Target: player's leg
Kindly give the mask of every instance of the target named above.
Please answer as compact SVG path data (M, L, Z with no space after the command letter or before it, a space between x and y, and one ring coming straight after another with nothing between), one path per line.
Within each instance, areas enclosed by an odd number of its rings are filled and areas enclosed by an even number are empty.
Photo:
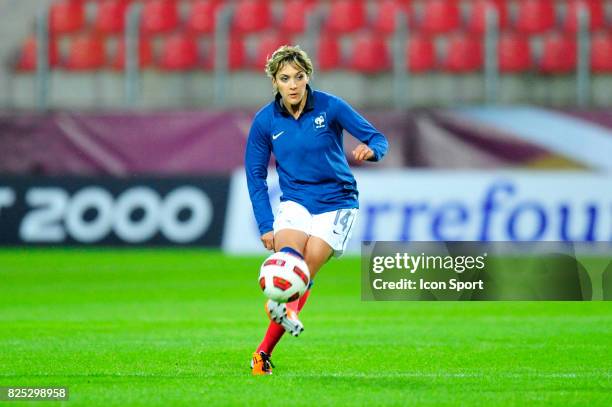
M274 240L275 252L278 252L286 248L290 248L294 250L302 257L304 256L304 252L307 240L309 236L303 231L294 229L283 229L274 233Z
M301 311L309 297L313 281L315 276L321 268L333 255L333 250L329 244L320 238L311 235L308 240L305 248L304 257L310 272L310 285L304 294L296 301L287 304L287 308L297 314Z
M308 237L304 251L304 259L308 266L311 275L310 284L305 293L297 300L285 304L281 304L270 301L267 304L267 311L272 320L280 323L287 332L294 336L299 336L304 329L302 322L299 320L298 315L310 294L310 290L314 276L325 263L332 255L333 251L330 245L318 237Z
M293 251L293 254L303 257L304 252L312 217L306 209L297 203L288 201L280 204L274 223L274 235L275 251ZM271 374L272 366L270 356L275 346L280 340L287 329L301 332L304 327L294 321L289 321L286 317L287 312L284 304L267 301L265 305L267 314L271 320L264 337L253 356L251 365L253 374L258 375ZM280 324L273 320L279 320Z
M271 374L273 365L270 359L270 356L275 346L280 340L285 331L291 332L295 336L299 335L303 330L303 326L297 316L299 312L303 307L310 294L310 286L307 291L297 300L287 304L270 304L270 300L266 303L267 311L271 315L269 307L283 306L286 314L281 320L281 324L271 321L265 336L262 342L253 356L252 366L254 375ZM305 247L302 252L311 274L311 283L313 277L332 255L333 251L330 245L323 240L317 237L311 237L306 240ZM296 247L291 244L296 242L300 243L301 239L297 234L285 232L295 232L295 231L284 230L275 236L275 245L277 250L281 247ZM283 240L276 238L280 234Z
M332 256L339 257L344 253L347 243L351 236L353 227L358 211L357 209L343 209L335 211L329 212L313 216L311 235L306 244L304 256L310 272L311 284L317 274L322 267ZM310 287L302 297L294 303L287 304L288 308L293 309L298 313L302 310L310 294Z
M304 255L306 243L309 237L308 233L311 225L312 215L302 206L296 203L288 201L281 204L274 225L274 244L276 252L284 251L304 259ZM282 325L285 330L295 336L297 336L303 331L303 327L296 314L287 309L286 304L268 300L266 303L266 312L272 322ZM272 333L278 330L271 325ZM278 335L279 340L282 333Z
M276 325L280 324L284 330L294 336L298 336L304 329L303 325L297 316L296 307L290 307L289 304L279 303L268 299L265 306L266 312L272 322L269 328L271 335L267 335L262 344L269 344L268 348L273 348L283 334ZM304 259L305 246L309 236L300 230L288 229L282 229L275 234L275 251L284 251Z
M334 252L329 243L317 236L310 236L307 241L305 249L304 258L309 268L311 281L314 278L323 265L331 258Z

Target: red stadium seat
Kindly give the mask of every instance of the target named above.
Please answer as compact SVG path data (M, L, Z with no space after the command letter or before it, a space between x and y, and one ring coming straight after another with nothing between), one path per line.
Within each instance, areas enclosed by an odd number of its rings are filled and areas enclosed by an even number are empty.
M109 34L115 34L123 32L125 27L125 16L129 2L126 0L99 0L94 25L95 29L99 32Z
M379 35L368 33L364 33L355 37L352 48L352 55L350 61L350 68L363 73L370 74L382 72L391 68L391 60L388 47L384 39Z
M551 33L544 36L542 54L539 63L540 72L553 74L566 73L573 71L576 67L576 63L577 51L575 38L572 36L566 36L556 33Z
M572 32L576 32L578 28L578 11L581 3L583 4L590 13L590 21L589 26L591 30L601 29L605 24L604 2L600 0L568 0L566 6L566 11L563 23L563 26L566 31Z
M37 66L37 41L34 35L25 40L21 48L17 62L16 69L23 72L30 72L36 70ZM59 55L57 42L50 39L49 43L48 60L48 64L50 68L57 66L59 59Z
M218 7L224 4L218 0L192 0L189 15L187 19L187 26L189 30L195 33L202 33L206 34L214 32Z
M141 27L144 34L157 34L169 32L177 28L179 24L179 14L177 4L175 0L147 0L143 4Z
M444 59L443 68L449 71L458 73L476 71L481 69L483 65L483 43L475 37L462 34L457 34L449 37L447 46L446 55Z
M271 25L272 21L271 16L271 9L269 0L239 0L235 7L232 25L233 31L239 34L257 32L268 29Z
M594 35L591 40L591 64L592 70L596 73L612 73L612 34L608 33L601 33L603 34Z
M515 26L518 31L529 34L544 32L552 28L555 24L556 17L554 4L552 0L519 0L518 7L518 14Z
M426 36L420 35L413 33L410 37L407 46L406 54L407 60L407 65L408 70L416 73L429 71L436 68L437 61L434 43L432 39Z
M103 68L106 63L106 55L105 44L101 37L96 35L84 34L72 39L70 45L67 59L63 65L66 69L74 71L80 71L97 70Z
M460 23L460 10L456 0L430 0L423 3L423 12L418 25L419 28L427 33L432 33L430 34L449 32L459 27Z
M198 46L195 38L190 35L183 33L178 33L168 36L163 43L158 65L162 70L173 71L187 71L197 68L198 64Z
M243 39L239 36L232 36L229 41L229 46L227 47L228 67L230 71L233 71L244 68L246 64L246 53ZM205 70L213 70L215 66L216 57L215 47L212 43L208 50L206 59L201 67Z
M62 0L52 3L50 10L50 25L49 29L52 34L63 34L76 32L82 29L85 24L85 8L82 0Z
M326 71L338 69L342 67L341 48L338 39L334 34L324 33L318 38L317 45L317 56L316 61L318 64L317 68L321 71Z
M141 38L139 45L139 65L140 69L148 67L152 64L153 60L153 53L150 41L146 38ZM112 57L110 63L110 67L116 70L121 70L125 69L126 57L125 41L122 38L118 43L116 51Z
M316 1L310 0L286 0L283 4L282 14L279 28L284 32L290 34L303 33L306 29L307 19L308 13L312 11L317 5Z
M467 25L468 30L474 33L484 33L486 30L486 14L488 7L498 11L498 28L506 28L508 21L508 15L507 2L504 0L473 0L467 4L469 4L469 15Z
M283 45L291 45L291 40L289 37L275 33L267 33L260 38L256 48L256 55L250 66L254 69L262 70L265 66L267 60L277 48Z
M376 3L376 14L372 26L378 33L388 34L394 32L396 28L396 17L399 12L405 12L405 21L408 22L409 14L409 3L405 0L381 0Z
M507 33L503 33L500 37L498 47L498 62L499 70L504 73L514 73L528 71L532 66L532 61L529 41L528 38L522 35L511 32Z
M356 31L365 26L366 22L366 10L364 0L331 0L330 7L325 26L328 31L334 33L347 33Z

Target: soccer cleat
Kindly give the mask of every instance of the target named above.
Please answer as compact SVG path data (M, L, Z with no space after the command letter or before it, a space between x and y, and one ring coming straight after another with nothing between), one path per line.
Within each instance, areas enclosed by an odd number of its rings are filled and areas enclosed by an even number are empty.
M287 313L287 309L285 304L276 302L277 301L269 300L265 302L265 309L266 313L271 321L281 324L282 318L286 317Z
M251 363L252 375L272 375L272 369L274 366L271 360L269 355L262 351L253 353Z
M304 327L295 311L286 307L286 304L277 302L272 300L268 300L265 305L265 310L271 321L279 324L290 334L295 337L299 336L304 331Z

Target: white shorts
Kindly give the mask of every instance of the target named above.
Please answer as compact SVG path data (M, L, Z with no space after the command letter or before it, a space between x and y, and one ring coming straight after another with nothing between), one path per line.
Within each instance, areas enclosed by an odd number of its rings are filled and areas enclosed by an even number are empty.
M314 215L309 212L304 206L292 201L285 201L280 203L273 226L274 234L283 229L292 229L302 231L308 235L320 238L330 245L333 250L334 257L340 257L346 249L346 245L352 234L352 229L358 213L358 209L354 208L348 209L341 209Z

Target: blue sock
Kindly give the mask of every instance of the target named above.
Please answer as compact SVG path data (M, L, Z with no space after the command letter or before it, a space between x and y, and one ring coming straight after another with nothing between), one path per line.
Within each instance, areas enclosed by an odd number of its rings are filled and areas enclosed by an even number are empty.
M303 260L304 258L301 253L300 253L296 250L290 247L284 247L280 249L280 252L285 252L296 256L302 259Z

